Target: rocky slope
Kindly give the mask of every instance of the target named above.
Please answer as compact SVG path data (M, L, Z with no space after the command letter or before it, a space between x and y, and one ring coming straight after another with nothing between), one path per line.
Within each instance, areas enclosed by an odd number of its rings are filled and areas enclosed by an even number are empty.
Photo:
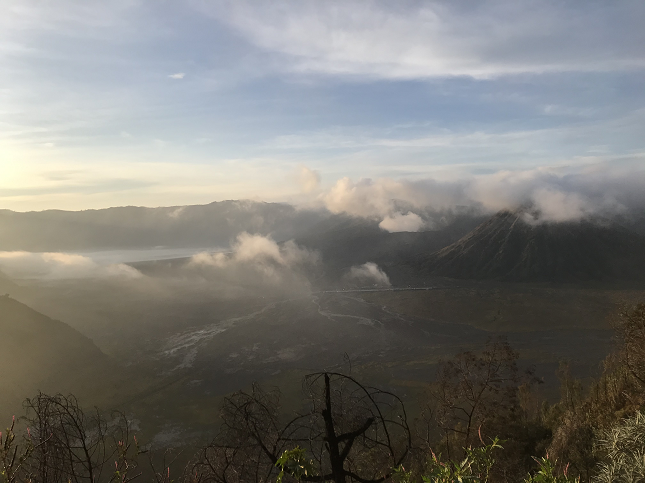
M526 214L521 211L516 212L502 211L456 242L440 250L421 262L424 273L440 276L465 279L493 279L524 282L558 282L632 280L645 280L645 237L614 224L605 224L587 221L560 223L533 223L526 221Z

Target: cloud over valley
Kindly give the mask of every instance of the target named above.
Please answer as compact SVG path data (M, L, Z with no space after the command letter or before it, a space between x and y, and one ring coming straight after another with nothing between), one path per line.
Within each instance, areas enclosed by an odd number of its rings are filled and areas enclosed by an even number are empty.
M557 166L523 170L504 170L487 174L471 175L450 179L400 179L386 178L353 180L346 177L335 182L320 198L325 207L334 213L345 213L355 216L378 219L382 229L392 232L433 229L443 213L467 209L486 214L505 209L527 208L531 211L534 222L563 222L587 219L637 215L645 210L645 161L641 156L632 159L580 164L576 166Z
M281 283L289 280L295 282L299 280L307 285L305 273L314 270L320 263L320 257L318 253L299 246L292 240L279 244L269 237L260 235L243 232L237 236L230 252L224 252L212 253L204 252L194 255L186 266L186 270L197 269L207 274L210 269L219 278L230 278L253 283Z
M107 278L122 279L133 279L143 276L139 271L128 265L120 263L108 264L99 264L91 258L83 255L51 252L43 253L33 253L24 251L0 252L0 271L13 278L20 279L54 280L75 279L103 279Z
M384 287L389 287L391 284L388 276L375 262L367 262L359 266L352 266L345 276L345 280L359 286Z

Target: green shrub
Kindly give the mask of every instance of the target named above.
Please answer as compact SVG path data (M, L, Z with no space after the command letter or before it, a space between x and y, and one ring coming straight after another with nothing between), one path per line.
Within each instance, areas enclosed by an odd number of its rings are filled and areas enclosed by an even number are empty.
M645 415L638 411L634 416L618 423L608 430L603 432L596 445L596 450L604 457L599 467L599 473L591 480L597 483L633 483L645 481Z
M497 449L502 449L498 438L494 438L489 445L473 448L464 448L465 458L458 462L441 460L441 455L437 456L433 451L421 478L424 483L455 483L459 482L488 483L491 470L495 462L493 455L493 451ZM398 483L410 483L416 479L411 472L406 472L402 466L395 470L394 480Z
M541 458L534 458L538 465L539 469L533 474L528 476L524 481L524 483L575 483L579 482L579 478L574 478L567 476L567 467L565 467L565 471L560 475L557 474L556 466L556 462L550 460L548 456Z

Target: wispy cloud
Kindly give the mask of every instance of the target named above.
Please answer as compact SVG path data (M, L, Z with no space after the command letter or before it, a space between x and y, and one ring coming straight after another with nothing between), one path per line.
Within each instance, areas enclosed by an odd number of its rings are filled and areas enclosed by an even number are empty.
M174 79L179 80L184 78L185 77L185 73L181 72L177 73L171 74L167 77Z
M219 2L208 11L226 21L259 47L288 56L292 71L340 76L367 76L392 79L408 79L453 76L488 78L506 74L609 70L645 67L645 53L641 47L645 42L645 35L638 19L642 17L645 7L641 2L625 2L606 5L571 2L543 2L526 4L505 0L488 0L475 6L451 1L386 3L373 1L353 2L304 0L261 3L246 1Z

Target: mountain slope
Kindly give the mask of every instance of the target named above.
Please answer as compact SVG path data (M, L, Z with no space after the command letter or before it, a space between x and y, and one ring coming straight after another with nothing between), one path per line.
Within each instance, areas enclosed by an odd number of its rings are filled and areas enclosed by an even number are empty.
M0 416L4 417L11 416L10 412L15 412L26 397L32 397L39 391L51 393L74 393L89 404L102 403L113 391L120 372L92 341L66 324L52 319L3 294L0 298Z
M432 231L418 232L403 232L391 233L379 228L379 221L342 214L337 214L320 221L296 239L297 243L320 252L330 279L337 279L352 266L370 262L374 262L387 269L388 274L393 283L409 283L409 279L413 276L405 262L418 254L436 251L454 242L481 223L482 218L476 215L465 215L455 216L440 229Z
M440 250L423 263L425 272L433 275L466 279L494 279L525 282L534 281L567 282L597 280L645 280L645 238L616 225L601 225L587 221L560 223L527 223L522 212L502 211L453 244Z
M0 272L0 295L3 295L17 289L17 285L11 280L2 272Z

